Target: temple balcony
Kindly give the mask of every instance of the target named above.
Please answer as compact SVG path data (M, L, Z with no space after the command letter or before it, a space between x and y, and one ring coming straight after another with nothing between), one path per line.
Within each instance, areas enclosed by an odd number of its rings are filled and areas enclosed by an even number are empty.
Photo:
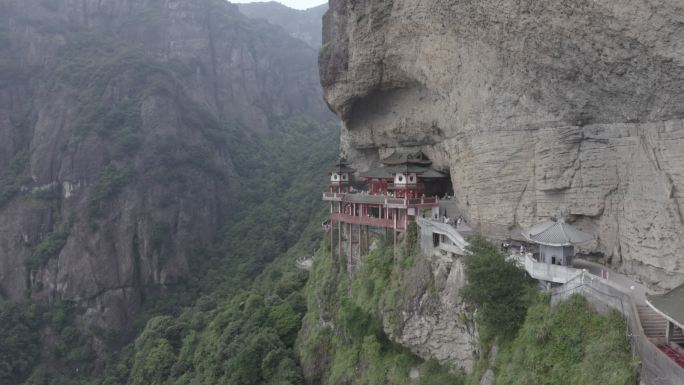
M365 225L374 227L389 228L394 228L395 223L394 219L379 218L366 216L356 216L345 213L331 213L330 218L332 221L336 221L358 225ZM405 230L403 221L398 219L396 225L396 230Z
M436 207L440 200L436 197L406 198L398 198L387 195L373 195L365 193L342 193L324 192L322 199L326 201L344 202L357 203L373 205L380 205L389 208L399 208L403 209L410 208L429 208Z
M323 195L323 200L326 201L335 201L337 202L342 201L343 196L344 198L345 193L324 192Z

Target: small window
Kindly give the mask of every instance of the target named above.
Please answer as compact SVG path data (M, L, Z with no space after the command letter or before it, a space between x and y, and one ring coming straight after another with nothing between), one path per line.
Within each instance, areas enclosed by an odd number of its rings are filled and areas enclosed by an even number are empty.
M333 174L333 180L336 180L334 181L338 180L338 175L337 174Z
M343 180L347 180L347 174L343 174L342 177Z
M403 182L403 176L399 175L401 176L398 176L398 182Z
M410 176L409 178L409 182L414 182L414 176Z

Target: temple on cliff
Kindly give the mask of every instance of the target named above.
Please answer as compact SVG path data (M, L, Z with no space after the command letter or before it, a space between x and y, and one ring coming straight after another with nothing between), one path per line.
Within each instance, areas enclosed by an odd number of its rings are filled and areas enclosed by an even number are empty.
M330 202L331 249L334 256L336 246L340 256L343 251L343 232L346 236L349 259L354 255L362 255L368 250L369 232L373 229L383 229L392 233L393 242L396 246L398 234L407 230L410 223L421 217L437 218L439 211L439 198L452 192L449 176L431 167L432 162L423 152L407 153L396 152L381 161L379 166L359 174L359 180L353 180L356 170L344 159L338 160L329 171L329 191L323 193L323 200Z
M562 217L554 220L550 220L536 225L522 232L522 236L529 242L538 246L539 252L537 261L549 264L567 266L572 266L572 261L575 256L576 246L580 244L590 242L596 238L592 235L582 231L570 224Z

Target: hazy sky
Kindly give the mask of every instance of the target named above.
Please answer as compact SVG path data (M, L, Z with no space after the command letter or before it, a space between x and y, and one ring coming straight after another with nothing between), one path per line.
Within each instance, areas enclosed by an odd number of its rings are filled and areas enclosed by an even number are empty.
M317 6L322 4L327 3L327 0L279 0L277 1L289 7L299 9L305 9ZM234 3L245 3L256 2L255 0L228 0Z

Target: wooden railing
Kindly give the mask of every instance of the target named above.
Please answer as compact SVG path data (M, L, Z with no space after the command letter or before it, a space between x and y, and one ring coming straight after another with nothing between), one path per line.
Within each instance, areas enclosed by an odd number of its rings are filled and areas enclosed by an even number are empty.
M345 194L343 193L323 192L323 200L332 200L337 201L342 200Z
M564 284L572 280L583 272L581 269L577 269L572 267L555 265L536 261L528 254L523 255L519 254L514 254L507 257L519 263L521 267L525 269L532 278L545 281Z
M373 226L374 227L393 228L394 226L394 219L377 218L373 217L363 216L354 216L349 214L343 213L332 213L329 218L333 221L338 221L346 223ZM402 221L397 221L397 229L404 230Z
M438 203L438 201L437 197L424 197L420 198L416 198L408 199L408 204L411 205L430 204L434 204Z

